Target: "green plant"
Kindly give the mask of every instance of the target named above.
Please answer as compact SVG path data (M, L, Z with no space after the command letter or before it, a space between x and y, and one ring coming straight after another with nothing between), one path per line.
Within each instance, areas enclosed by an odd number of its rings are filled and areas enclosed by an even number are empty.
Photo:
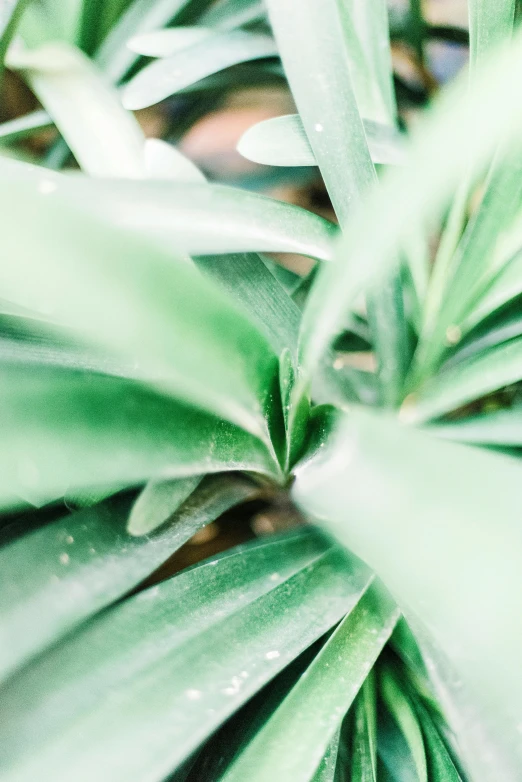
M0 501L4 511L0 533L0 767L5 781L48 780L173 781L464 780L515 782L521 778L522 684L518 669L521 537L518 517L521 371L520 172L518 140L522 119L516 88L522 77L522 38L512 35L515 9L512 0L471 0L471 72L449 88L406 142L398 131L385 5L342 0L266 0L266 8L259 2L179 0L47 3L13 3L1 26L7 67L20 73L43 104L36 114L0 126L11 156L20 156L19 138L55 123L60 135L41 166L1 157L0 362ZM210 183L173 145L145 142L141 129L102 74L123 86L124 105L140 109L183 89L191 92L191 117L204 110L201 79L220 95L242 79L255 83L282 78L279 53L299 114L251 128L239 146L246 156L275 166L318 164L341 226L254 192ZM254 500L274 502L288 496L315 525L244 545L150 586L142 585L190 536L225 512ZM287 251L308 255L323 265L304 282L283 274L259 253ZM420 51L428 31L414 2L405 33ZM71 151L83 173L52 171L66 163ZM378 177L374 163L404 163ZM147 63L133 52L166 55ZM438 237L435 264L429 260L432 236ZM253 60L247 71L229 68Z

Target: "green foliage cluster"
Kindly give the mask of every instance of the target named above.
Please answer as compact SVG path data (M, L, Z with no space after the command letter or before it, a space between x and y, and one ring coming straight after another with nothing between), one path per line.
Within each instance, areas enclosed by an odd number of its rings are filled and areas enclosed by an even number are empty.
M41 109L0 125L0 247L0 771L3 782L280 782L518 782L522 781L521 569L522 323L521 35L515 29L515 0L469 0L470 69L436 99L408 137L400 125L390 54L390 36L406 41L422 56L427 37L466 40L466 32L427 25L418 2L389 18L385 0L11 0L0 12L0 52L6 69L17 73L39 100ZM318 166L340 224L250 190L211 182L174 144L191 124L236 87L288 82L298 113L257 124L240 139L242 155L288 175ZM311 523L225 552L149 587L144 582L194 534L232 508L286 494ZM171 119L168 140L146 140L133 112L181 95L183 111ZM318 261L308 279L282 272L266 253L298 253ZM45 128L56 128L56 138L41 158L29 160L20 142Z

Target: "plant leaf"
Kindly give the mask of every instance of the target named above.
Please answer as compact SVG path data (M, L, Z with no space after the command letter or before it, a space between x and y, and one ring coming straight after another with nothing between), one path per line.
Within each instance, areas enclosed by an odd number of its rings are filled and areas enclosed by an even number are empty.
M316 368L334 336L342 327L357 295L393 265L412 231L420 230L445 204L462 176L467 175L469 139L474 138L474 169L478 174L501 139L507 143L514 138L522 123L522 111L516 110L505 82L516 72L522 74L522 60L519 35L515 43L480 70L468 90L468 81L463 77L447 91L429 120L415 137L409 153L410 165L403 170L394 170L365 202L364 206L346 228L337 254L338 262L322 268L307 303L302 321L301 342L302 357L306 377ZM347 256L358 259L356 263L343 263ZM478 126L482 129L479 138L472 130ZM374 228L377 214L379 218L379 231Z
M22 16L30 0L7 0L0 11L0 75L3 71L4 61L10 44Z
M258 782L276 779L276 774L293 782L309 782L312 778L371 667L391 634L398 618L398 610L391 600L370 589L359 601L332 636L279 708L223 777L223 782L241 782L246 779Z
M474 445L482 445L516 447L522 447L522 410L517 407L508 409L476 415L448 423L434 424L428 429L441 438Z
M368 675L355 702L355 719L352 752L353 764L351 778L352 782L377 782L377 740L376 709L376 698L375 677L372 670Z
M385 0L376 0L370 3L360 3L356 0L345 0L339 3L341 21L346 42L355 94L360 113L369 119L391 126L395 126L397 110L394 93L387 6Z
M123 109L117 95L98 72L89 60L78 50L63 43L53 43L32 51L17 52L10 55L9 66L22 71L25 78L53 119L82 168L92 176L109 177L139 177L144 175L143 154L143 135L137 122L131 114Z
M173 245L178 249L194 255L209 255L248 252L293 252L328 261L333 255L333 240L339 231L332 223L301 208L237 188L223 186L151 181L144 182L97 180L72 180L64 176L52 179L55 195L63 194L69 203L75 203L83 212L92 213L100 220L111 222L168 246L171 253ZM17 179L23 175L18 168L21 164L2 160L2 166L8 176ZM43 171L39 178L34 174L32 178L40 183L50 181ZM8 175L6 163L17 168Z
M339 731L338 731L328 746L326 751L316 772L310 782L334 782L339 746Z
M180 182L199 183L206 182L206 178L193 162L180 153L174 146L160 139L149 138L145 141L144 148L146 175L154 179L166 179Z
M375 179L375 173L367 146L363 127L352 86L347 43L342 31L337 0L324 0L320 5L313 0L303 0L298 5L292 0L267 0L269 16L291 90L306 132L341 226L345 224L353 205Z
M403 419L410 423L419 423L438 418L481 397L518 381L522 378L522 339L516 339L462 361L427 381L417 392L406 399L401 412Z
M156 393L130 380L55 368L4 362L0 380L0 419L3 435L3 447L0 451L0 506L11 505L13 493L24 496L29 492L40 504L63 496L67 492L117 485L130 486L142 483L167 471L170 477L187 477L226 470L248 470L278 478L269 453L260 441L235 426Z
M259 122L247 130L240 139L237 150L246 158L260 164L289 167L296 166L316 166L317 162L299 115L287 115ZM399 133L395 130L363 118L363 127L373 163L401 165L406 161L405 145Z
M210 25L222 30L227 30L251 24L260 20L266 16L266 11L263 0L243 0L239 3L235 0L217 0L217 2L213 3L203 15L201 20L203 24Z
M240 30L234 30L230 32L217 33L213 36L180 51L171 56L157 60L146 66L133 77L125 87L122 100L125 107L132 110L142 109L157 103L204 78L234 65L252 60L277 56L277 49L272 38L265 35L250 33Z
M425 737L425 742L427 753L430 777L435 782L462 782L462 779L455 766L450 755L443 742L426 709L420 703L416 705L416 710L419 717Z
M48 128L54 125L53 121L45 110L37 110L26 115L8 121L0 124L0 138L3 144L19 140L31 135L33 132Z
M488 54L489 50L493 49L511 37L513 30L515 7L515 0L470 0L468 5L469 19L470 63L472 68L476 68L478 63Z
M139 58L127 46L127 42L135 35L154 31L173 24L186 23L185 17L195 4L197 11L202 12L212 1L210 0L156 0L134 0L128 7L106 38L96 55L96 61L102 69L114 83L119 83Z
M278 356L286 347L291 350L292 356L296 358L300 316L300 312L298 308L279 282L265 264L261 256L254 254L240 254L223 256L200 256L195 258L196 265L208 276L217 282L245 307L261 332L265 335Z
M5 298L38 311L52 312L54 322L77 330L83 338L122 358L139 362L141 377L182 399L252 430L266 442L267 426L263 408L277 371L277 360L264 339L233 302L199 274L195 268L130 235L120 228L107 225L102 215L93 217L78 208L57 188L50 199L41 197L32 181L13 181L5 183L0 198L4 214L11 219L3 234L3 247L10 264L4 264L0 273L0 289ZM16 227L21 216L31 221L31 231L21 235ZM245 365L237 357L249 356Z
M153 536L132 537L125 529L130 503L128 499L115 499L64 517L31 532L10 544L0 548L0 636L2 640L0 651L0 680L5 679L7 675L67 633L82 621L127 593L154 571L201 527L235 505L251 497L257 487L244 478L226 475L217 480L210 478L206 480L177 514L172 524Z
M147 535L168 521L179 509L194 491L204 476L195 476L179 479L166 478L162 479L154 479L148 482L136 500L132 507L127 525L127 531L132 535L136 536Z
M0 711L10 719L1 721L1 741L6 750L2 763L5 781L29 779L37 765L42 775L60 782L70 778L71 761L79 782L110 773L112 782L141 780L145 772L151 782L164 779L235 710L353 607L368 584L369 575L359 564L351 563L337 548L325 552L325 543L305 531L261 545L250 545L195 568L125 601L86 626L13 679L3 690Z
M407 697L403 692L401 686L397 681L390 666L383 665L380 669L380 690L390 713L404 736L414 761L419 782L428 782L427 762L422 732L415 713Z
M298 504L375 569L400 602L401 607L412 614L453 665L462 689L478 711L478 721L467 722L457 735L474 780L515 780L520 764L520 744L517 728L522 686L517 676L522 629L516 618L522 548L518 519L521 496L519 463L506 457L443 442L426 434L406 428L382 416L365 414L353 408L350 415L343 416L330 443L297 471L294 495ZM470 741L478 724L482 741ZM444 561L444 579L440 579L440 562ZM407 543L397 547L398 539Z
M186 26L160 29L135 35L128 41L127 45L132 52L143 56L159 58L170 57L179 51L190 47L207 39L215 34L211 28L199 26L190 27Z

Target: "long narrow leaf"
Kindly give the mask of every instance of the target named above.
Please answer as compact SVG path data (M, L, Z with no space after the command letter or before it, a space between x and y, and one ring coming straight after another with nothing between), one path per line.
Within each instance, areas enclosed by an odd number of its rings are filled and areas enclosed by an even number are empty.
M259 122L250 128L239 141L238 150L245 158L261 164L276 166L317 166L318 164L299 115L288 115ZM373 163L398 165L406 162L405 145L397 131L367 119L363 119L363 127Z
M3 233L3 246L10 263L3 264L0 276L0 290L6 298L38 311L52 312L54 322L76 329L90 342L118 355L138 362L143 373L153 383L192 403L252 430L266 440L265 400L276 371L276 361L265 340L234 304L191 266L105 222L102 216L94 218L76 208L57 191L49 198L42 197L34 186L39 180L5 183L0 198L8 222ZM20 234L16 228L21 215L31 223L31 230ZM237 360L242 354L249 359L246 365Z
M13 492L25 496L28 492L42 503L61 497L66 493L97 487L137 485L165 473L172 477L183 477L225 470L249 470L277 477L278 471L264 446L255 438L238 428L195 409L158 394L130 380L50 367L10 364L5 362L0 377L0 419L3 435L3 446L0 452L0 506L11 505Z
M139 177L144 175L143 152L144 139L138 123L130 113L124 110L117 95L89 61L80 51L62 44L54 43L37 50L13 53L8 64L21 71L54 121L84 170L94 176L127 177Z
M335 548L321 555L324 545L305 533L226 555L146 591L114 608L14 678L2 691L1 714L2 771L5 781L29 779L37 767L41 775L59 781L69 779L72 762L78 782L110 776L111 782L142 780L145 773L151 782L166 778L218 725L354 606L367 586L369 575L360 565L353 565Z
M223 782L237 782L247 779L258 782L275 779L277 774L294 782L310 782L342 720L392 631L399 615L394 603L371 589L346 618L310 666L305 674L273 716L223 777Z
M168 57L160 59L146 66L126 85L123 95L123 103L126 108L133 110L145 108L155 104L191 85L209 76L234 65L252 60L277 56L277 50L273 39L265 35L250 33L238 29L228 33L218 34Z
M521 497L520 466L517 460L442 442L426 434L409 430L385 418L353 411L343 419L332 441L298 471L294 496L302 507L374 568L406 609L410 611L454 666L462 690L478 710L478 721L461 726L465 758L477 780L516 780L521 761L518 711L522 696L522 688L518 671L522 628L518 616L518 593L522 587L519 562L522 555L522 538L518 521ZM476 742L470 740L479 733L489 741ZM497 768L497 756L503 757L502 768ZM406 545L395 546L399 535Z
M412 229L418 230L446 203L459 179L466 173L469 138L473 137L475 142L474 166L477 173L486 162L500 139L513 138L522 124L522 111L517 109L507 84L516 72L522 75L521 36L514 45L479 72L469 90L462 80L449 91L417 138L410 151L410 165L401 172L396 170L366 202L345 231L343 240L338 252L338 262L322 269L305 309L302 330L302 348L304 365L311 371L316 367L329 344L344 322L357 294L393 264ZM356 263L342 263L347 255L357 259ZM473 131L479 124L482 130L479 137ZM377 215L379 220L379 230L374 229Z
M259 255L242 254L226 256L200 256L195 259L197 266L232 294L248 311L260 330L267 338L278 355L286 348L290 349L295 358L297 350L297 343L300 320L300 311Z
M157 535L136 538L126 532L126 522L130 505L129 500L115 500L75 513L41 528L0 549L0 621L0 680L90 616L128 592L157 568L204 524L214 520L220 513L252 496L254 486L246 481L224 476L220 481L207 480L184 507L172 524Z
M346 40L343 36L337 0L304 0L298 6L291 0L268 0L267 7L289 84L310 143L341 225L345 224L350 212L363 192L374 182L375 175L353 89Z

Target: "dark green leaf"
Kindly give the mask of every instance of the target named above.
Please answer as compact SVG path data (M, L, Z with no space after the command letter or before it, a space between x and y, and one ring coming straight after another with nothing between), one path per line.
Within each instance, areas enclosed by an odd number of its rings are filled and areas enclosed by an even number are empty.
M229 508L251 497L255 487L248 480L224 475L219 480L207 479L179 511L171 524L158 534L136 538L128 534L125 529L130 505L129 500L113 500L65 517L32 532L0 549L0 638L0 680L88 617L127 593L155 570L203 525L213 520Z
M279 777L294 782L309 782L320 764L345 715L392 631L398 617L398 610L391 600L370 589L359 601L332 636L279 708L223 777L223 782L241 782L246 779L256 782L264 782Z
M141 377L178 397L252 430L266 441L267 424L264 418L264 407L277 371L277 361L265 340L232 301L206 280L191 266L116 227L110 226L102 215L93 217L78 209L59 188L47 199L38 193L39 173L30 181L5 181L0 197L4 214L9 216L3 235L3 249L9 259L0 272L0 291L5 298L34 310L52 314L54 322L74 328L92 344L98 345L122 358L139 363ZM17 228L21 220L31 221L31 231L20 233ZM247 364L237 360L242 354Z
M300 311L259 255L249 254L222 256L200 256L195 258L196 265L217 282L245 307L261 332L266 336L275 352L279 355L285 348L289 348L295 358L300 319Z
M65 494L98 487L137 485L166 472L173 477L184 477L226 470L249 470L271 475L274 467L267 450L258 440L237 427L158 394L135 382L124 379L57 368L4 363L0 379L0 418L3 446L0 452L0 506L13 504L13 493L32 497L36 504L50 501Z
M323 553L326 545L306 532L237 550L145 591L105 613L10 681L3 690L0 706L3 780L28 780L35 773L58 782L69 780L72 764L77 782L110 775L111 782L142 780L145 774L151 782L161 781L198 747L226 718L353 607L368 584L368 572L335 549Z

